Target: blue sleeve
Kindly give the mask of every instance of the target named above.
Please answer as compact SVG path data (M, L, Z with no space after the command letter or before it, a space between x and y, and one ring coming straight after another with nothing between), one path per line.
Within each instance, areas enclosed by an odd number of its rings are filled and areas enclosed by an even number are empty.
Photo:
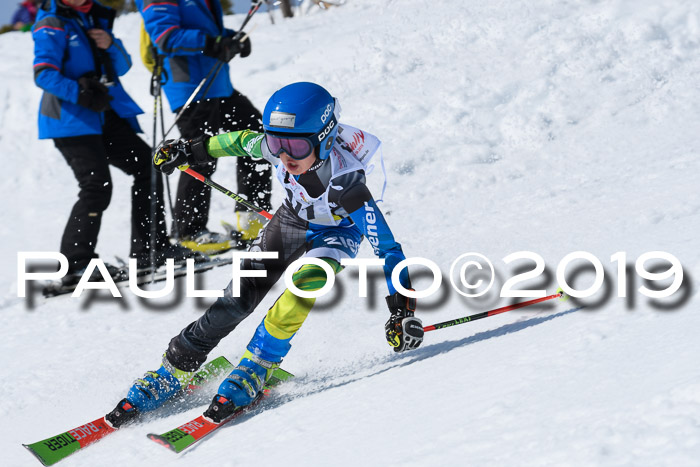
M27 24L32 22L31 13L24 7L20 7L14 14L12 19L11 24L16 24L14 23L21 22Z
M200 54L205 45L206 39L206 34L198 29L181 29L181 18L178 4L176 0L136 0L141 4L139 8L143 17L146 30L154 43L162 53L169 56L178 55L193 55Z
M120 76L122 76L128 72L132 65L132 62L130 56L119 39L113 37L113 41L109 48L105 49L113 63L115 72Z
M405 259L401 246L395 239L384 217L373 198L368 199L363 205L349 214L354 223L359 227L364 235L372 246L376 255L385 260L384 269L385 276L390 295L395 293L396 289L393 284L391 278L392 273L396 265L401 261ZM399 276L399 281L404 288L411 288L408 269L404 267Z
M79 92L79 86L77 82L64 76L61 72L63 58L67 44L63 22L55 17L46 17L35 24L32 33L35 44L35 53L33 65L35 82L38 87L62 99L73 103L77 103Z

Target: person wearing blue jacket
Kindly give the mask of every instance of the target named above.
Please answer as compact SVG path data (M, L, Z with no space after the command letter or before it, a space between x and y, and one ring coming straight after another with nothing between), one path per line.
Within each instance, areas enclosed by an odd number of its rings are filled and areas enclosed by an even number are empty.
M78 200L74 205L62 237L60 251L69 259L69 272L63 283L76 282L91 259L98 256L95 251L103 212L111 202L112 186L109 165L116 167L133 177L130 255L136 258L140 268L149 266L151 221L150 216L151 195L155 197L157 205L155 251L156 261L163 262L167 256L180 260L192 255L188 249L170 246L164 226L161 178L157 178L156 193L151 193L150 148L137 134L140 130L136 117L143 112L125 91L118 78L131 68L131 60L120 40L111 35L115 12L93 0L46 0L39 11L32 33L35 42L34 77L36 85L44 91L40 104L38 122L40 139L51 139L73 171L80 188ZM116 267L107 267L114 275L122 274Z
M218 63L222 68L203 86L177 122L182 137L191 139L206 134L215 135L220 133L248 129L262 132L261 114L246 97L233 87L229 74L229 61L236 55L247 57L251 51L251 43L247 37L241 42L235 31L224 28L222 7L219 0L134 0L143 18L146 30L163 59L163 88L173 112L178 114L199 84ZM174 230L186 246L202 251L224 247L232 243L226 236L209 231L207 227L210 206L211 188L187 175L179 178L174 214ZM237 162L237 192L265 209L270 209L271 183L271 170L263 164L242 160ZM237 205L233 244L252 241L263 224L242 207ZM211 176L216 168L216 160L198 169L204 176Z

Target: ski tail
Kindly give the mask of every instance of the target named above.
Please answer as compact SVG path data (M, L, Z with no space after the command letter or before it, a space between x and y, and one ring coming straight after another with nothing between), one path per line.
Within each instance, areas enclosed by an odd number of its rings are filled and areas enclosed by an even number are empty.
M90 445L108 435L116 431L116 428L112 428L106 421L103 416L95 421L41 441L30 444L22 444L44 465L49 466Z

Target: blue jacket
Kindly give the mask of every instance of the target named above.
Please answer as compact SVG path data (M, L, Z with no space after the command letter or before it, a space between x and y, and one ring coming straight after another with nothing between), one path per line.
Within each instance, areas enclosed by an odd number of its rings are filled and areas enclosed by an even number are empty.
M103 64L98 71L86 30L95 27L111 33L114 11L95 2L90 12L86 15L69 8L55 0L49 0L39 11L32 32L35 43L34 78L36 85L44 90L39 111L39 139L77 136L102 133L103 115L76 104L80 90L78 79L87 74L107 75L115 84L108 89L112 98L111 107L121 117L127 119L135 131L141 131L134 116L144 113L128 95L118 80L118 76L124 75L131 68L131 60L120 40L113 38L113 44L105 51L112 70L106 70Z
M215 59L202 54L207 36L232 36L234 31L223 28L223 15L220 0L211 0L214 13L208 8L206 0L135 0L144 21L145 29L158 49L159 54L167 56L164 61L165 79L164 90L173 111L183 106L189 97L202 80L219 61ZM233 88L229 75L229 65L224 64L207 92L206 97L227 97L233 94ZM196 100L201 100L206 84L196 96Z

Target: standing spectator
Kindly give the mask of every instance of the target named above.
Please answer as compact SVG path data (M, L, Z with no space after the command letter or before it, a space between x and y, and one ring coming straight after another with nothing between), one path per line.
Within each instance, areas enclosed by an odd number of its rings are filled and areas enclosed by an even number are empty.
M26 0L19 5L19 6L12 18L11 24L12 24L14 30L28 31L34 22L37 15L37 9L36 0Z
M150 167L151 149L136 133L141 131L136 118L142 111L120 84L118 76L125 74L131 68L131 61L120 40L111 35L115 11L92 0L47 0L39 12L33 31L35 46L34 72L35 82L44 91L39 110L39 139L52 139L74 173L80 188L78 199L73 208L63 234L60 250L69 259L69 273L64 279L64 285L76 284L90 260L96 257L95 249L103 212L111 202L112 186L109 165L113 165L133 177L131 221L131 256L136 258L139 268L149 266L151 182ZM154 196L158 206L156 222L155 255L159 263L170 257L180 261L193 254L189 249L170 246L165 230L162 205L162 181L159 176ZM118 268L108 265L108 269L116 278L124 274Z
M250 40L246 38L243 42L233 38L235 31L224 28L221 0L135 0L144 20L145 28L160 54L164 56L163 67L164 90L172 110L178 113L199 84L217 64L222 65L220 71L200 90L193 103L187 107L177 123L182 137L189 140L203 136L248 129L258 132L262 131L261 114L246 97L234 88L230 80L228 63L237 53L246 58L251 52ZM254 240L263 225L256 215L237 205L233 238L209 231L207 227L210 206L211 188L188 176L181 176L178 185L173 228L185 246L201 251L223 249ZM251 160L237 160L238 192L265 210L270 210L271 168ZM214 173L217 165L214 161L198 169L207 178Z

